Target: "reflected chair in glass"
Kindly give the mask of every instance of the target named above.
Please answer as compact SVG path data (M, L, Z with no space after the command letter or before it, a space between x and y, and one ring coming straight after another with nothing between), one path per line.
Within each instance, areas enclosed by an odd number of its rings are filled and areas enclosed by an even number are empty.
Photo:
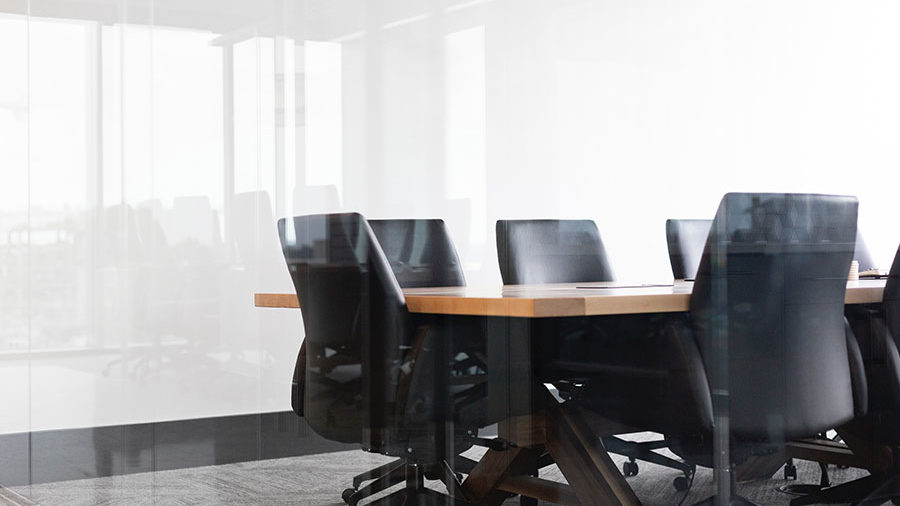
M498 220L496 224L498 259L504 284L531 284L611 281L615 278L596 224L590 220L542 220ZM534 323L533 340L536 373L540 381L553 384L566 402L578 402L584 385L595 380L597 372L616 365L603 360L605 343L623 339L628 340L633 332L641 333L647 324L645 317L628 315L579 318L545 318ZM601 439L607 451L628 457L622 468L624 476L635 476L638 471L637 459L679 470L685 475L676 480L676 487L687 484L687 479L693 472L692 466L653 451L666 447L665 440L638 442L628 441L614 435L604 435Z
M733 466L754 455L772 454L790 440L810 437L850 421L856 414L843 311L847 273L853 256L858 201L852 197L791 194L729 194L723 197L712 224L697 273L687 315L674 315L649 339L634 338L625 352L632 358L631 367L609 372L605 382L592 382L585 395L601 411L623 423L667 434L670 449L690 462L726 471L720 475L719 492L729 491L731 504L750 504L735 494ZM628 384L628 389L614 388L613 384Z
M396 501L463 504L459 478L448 461L473 444L465 435L481 426L475 410L457 411L449 384L452 352L448 347L447 329L440 320L408 313L402 291L368 223L360 214L304 215L277 223L285 257L299 300L306 334L305 349L301 351L303 380L293 400L313 430L329 440L360 444L364 450L402 458L366 474L375 481L359 489L347 489L342 498L351 505L379 491L405 481L407 486L371 504L392 504ZM426 475L441 479L451 495L447 497L423 487Z
M869 476L831 487L793 500L791 505L830 503L881 504L889 500L900 505L900 249L898 249L888 275L881 304L847 306L846 313L860 346L868 385L869 404L867 413L838 429L838 433L855 453L866 457Z
M669 256L674 279L679 280L693 280L696 274L712 221L707 219L667 219L666 224L666 234Z

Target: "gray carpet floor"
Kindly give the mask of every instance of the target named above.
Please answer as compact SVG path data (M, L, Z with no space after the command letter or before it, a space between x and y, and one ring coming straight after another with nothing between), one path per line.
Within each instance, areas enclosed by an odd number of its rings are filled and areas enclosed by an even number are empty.
M299 505L344 506L339 495L354 475L386 462L391 459L358 451L344 452L139 474L51 483L11 488L12 492L43 506L112 505L209 505L221 504L270 505L290 504ZM648 506L677 504L685 494L673 489L672 480L680 474L672 470L641 462L639 475L628 479L641 501ZM786 505L792 497L776 490L778 486L787 483L778 472L773 479L739 484L739 493L761 505ZM714 485L712 471L699 468L693 486L683 504L691 504L711 495ZM819 476L818 465L797 461L798 483L817 483ZM832 466L829 471L833 483L840 483L865 475L863 471L852 469L837 469ZM566 481L554 465L541 471L542 477L559 481ZM467 455L476 458L482 450L471 449ZM442 489L440 482L427 482L434 488ZM513 497L505 504L518 505L518 499ZM5 502L0 494L0 504L14 504ZM624 458L614 457L618 464Z

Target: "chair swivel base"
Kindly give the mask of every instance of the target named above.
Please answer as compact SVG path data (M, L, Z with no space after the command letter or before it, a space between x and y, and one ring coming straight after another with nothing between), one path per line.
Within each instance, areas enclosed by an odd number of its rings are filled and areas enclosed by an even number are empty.
M370 506L470 506L470 503L445 495L433 490L425 488L421 489L406 487L387 496L378 499L370 503Z
M353 481L354 488L347 488L342 494L342 499L350 506L355 506L362 500L377 494L405 481L406 486L370 503L372 505L433 506L442 506L449 505L460 506L470 504L458 498L463 497L459 475L453 471L445 461L435 466L429 466L428 470L444 483L453 496L447 495L425 488L424 481L426 470L423 466L410 463L404 459L399 459L356 476ZM361 482L375 478L372 482L359 489Z
M778 487L778 491L793 495L803 496L817 493L826 488L831 486L826 463L819 462L820 472L820 482L818 485L814 484L789 484ZM790 458L785 468L785 474L786 480L790 475L796 480L796 468L793 463L793 459Z
M681 471L684 476L677 477L673 482L673 486L680 491L686 490L695 472L695 466L663 455L653 451L666 447L668 443L664 440L641 442L626 441L616 436L607 436L601 438L603 445L608 452L625 456L630 459L623 464L622 472L625 477L636 476L639 470L636 460L641 460Z

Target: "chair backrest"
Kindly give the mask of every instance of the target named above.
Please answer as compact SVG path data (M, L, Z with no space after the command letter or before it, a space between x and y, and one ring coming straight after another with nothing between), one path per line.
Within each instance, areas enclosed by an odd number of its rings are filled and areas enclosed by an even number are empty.
M305 327L306 367L303 407L304 415L312 428L325 438L345 442L358 442L376 451L392 442L397 423L394 417L397 369L402 362L402 350L408 348L412 332L404 296L366 220L357 213L301 216L279 220L278 228L285 259L298 297Z
M873 269L878 268L874 261L868 248L860 232L857 231L855 246L854 258L859 264L859 270L860 272Z
M712 221L707 219L667 219L666 224L666 234L670 261L674 279L693 279L697 271Z
M382 220L368 220L382 248L401 287L406 288L448 286L462 286L466 284L462 267L454 245L443 220L437 219L386 219Z
M695 333L713 389L728 388L732 433L743 438L782 439L814 434L849 420L854 414L847 350L843 323L845 288L856 235L857 201L854 197L794 194L751 194L731 193L722 198L704 250L691 297L691 312Z
M496 224L496 236L498 256L503 284L528 284L610 281L614 278L596 224L590 220L498 220Z

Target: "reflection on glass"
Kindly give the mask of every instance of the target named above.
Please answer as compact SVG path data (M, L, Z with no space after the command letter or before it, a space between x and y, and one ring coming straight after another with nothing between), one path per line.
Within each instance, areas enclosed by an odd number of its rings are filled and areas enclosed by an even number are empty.
M863 202L873 267L885 267L899 237L892 222L896 204L887 186L871 184L897 163L898 41L894 9L877 3L853 10L829 0L801 9L763 0L755 16L732 4L711 11L703 2L679 2L648 10L618 3L473 1L352 3L232 1L227 6L186 0L176 6L132 1L73 3L13 0L0 11L0 121L0 370L7 409L0 411L0 433L287 410L286 386L303 332L295 313L252 308L250 293L290 291L292 282L280 255L275 220L285 216L352 211L383 218L437 217L445 220L460 252L453 271L473 285L499 286L492 225L505 218L588 218L598 224L618 279L650 281L670 277L661 225L670 216L709 218L721 194L734 188L858 194ZM707 375L725 384L737 405L746 385L772 386L744 379L742 366L714 344L752 331L759 343L776 343L778 330L744 319L744 310L771 309L772 299L731 304L705 320L700 309L645 333L664 333L667 353L693 343ZM722 212L712 239L731 269L747 260L734 248L785 240L786 251L821 217L808 206L763 196ZM799 432L789 411L769 413L766 431L718 417L719 439L711 441L678 424L659 426L691 461L707 463L709 445L732 450L723 435L737 434L736 461L748 436L775 439ZM385 258L400 285L450 284L452 280L428 278L435 261L420 223L383 236ZM598 362L590 353L606 346L604 359L635 358L591 331L644 333L647 322L626 325L598 319L564 328L580 367ZM712 267L697 282L710 282L708 304L730 302L733 290ZM639 402L604 407L600 399L622 400L615 380L592 409L630 417L641 413ZM494 345L520 353L519 372L548 357L517 340ZM801 272L786 261L783 276L831 275L838 268L814 254L818 267ZM543 324L511 319L489 321L529 339ZM756 346L736 347L760 368L780 365ZM794 294L764 276L746 292ZM796 381L778 399L803 410L814 409L794 400ZM395 447L393 431L362 439ZM703 405L702 389L671 396ZM863 90L864 101L836 100L850 90ZM437 453L456 458L444 433ZM657 367L661 355L648 352L638 357ZM794 228L793 209L810 220ZM809 419L826 420L826 402ZM830 315L822 333L834 338ZM285 239L302 240L288 227ZM810 322L782 319L798 328Z

